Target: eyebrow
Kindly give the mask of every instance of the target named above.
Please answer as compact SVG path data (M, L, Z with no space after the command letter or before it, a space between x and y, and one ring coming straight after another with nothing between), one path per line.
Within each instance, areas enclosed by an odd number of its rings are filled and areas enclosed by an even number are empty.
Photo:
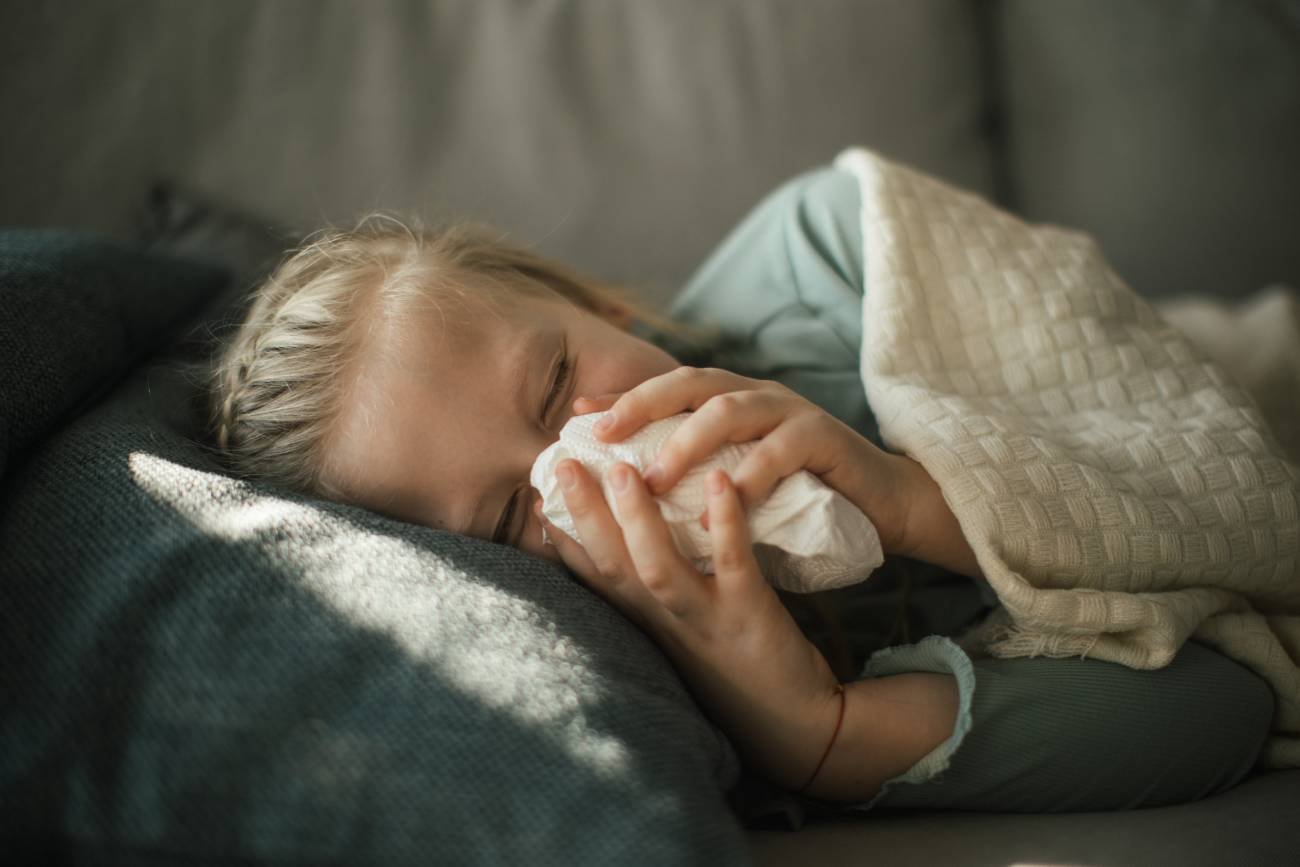
M512 400L526 418L531 418L535 409L540 409L540 401L535 408L529 402L534 375L542 366L529 363L538 356L544 344L548 343L551 332L533 327L520 338L520 348L515 352L512 365L514 386ZM491 492L486 491L481 494L468 514L468 520L458 532L464 535L472 535L474 524ZM501 517L519 491L512 491L489 519L490 523L483 538L490 539L496 528L495 521Z

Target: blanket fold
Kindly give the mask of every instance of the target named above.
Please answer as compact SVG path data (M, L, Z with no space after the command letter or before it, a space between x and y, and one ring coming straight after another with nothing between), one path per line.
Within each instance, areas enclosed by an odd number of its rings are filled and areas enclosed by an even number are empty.
M1089 236L1057 226L1027 224L980 198L857 147L839 154L835 166L855 174L861 186L866 288L860 373L886 445L917 460L937 480L1001 605L960 641L968 652L998 656L1089 656L1147 670L1166 666L1189 637L1208 644L1268 680L1277 698L1273 730L1259 763L1264 768L1300 767L1300 475L1247 390L1117 276Z

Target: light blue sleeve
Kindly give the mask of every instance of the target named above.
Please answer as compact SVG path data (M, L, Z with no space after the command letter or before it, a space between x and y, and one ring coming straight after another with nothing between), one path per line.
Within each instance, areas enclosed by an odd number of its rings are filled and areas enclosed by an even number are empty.
M718 327L724 338L706 362L751 377L779 381L879 444L878 428L868 406L859 374L864 278L859 181L850 173L828 166L804 172L788 180L757 203L692 274L668 311L675 320ZM702 363L697 358L683 363Z

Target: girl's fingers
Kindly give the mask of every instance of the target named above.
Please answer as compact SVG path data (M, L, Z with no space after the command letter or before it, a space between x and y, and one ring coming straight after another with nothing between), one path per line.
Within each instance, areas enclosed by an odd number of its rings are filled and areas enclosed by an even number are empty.
M669 372L646 380L623 394L610 408L608 418L613 419L608 427L596 430L596 435L604 442L615 442L637 431L647 423L682 412L696 409L715 394L743 389L766 387L763 381L749 379L722 369L681 366Z
M601 592L607 592L626 597L626 591L618 586L628 574L629 557L623 542L623 535L606 502L600 488L580 462L568 458L557 465L557 476L560 481L561 491L579 536L584 540L581 548L590 564L590 572L583 577L599 583ZM566 552L561 548L562 558Z
M534 515L545 529L546 537L556 548L565 565L580 576L589 586L594 582L599 583L599 574L594 564L581 545L551 523L543 515L540 500L535 500L533 505ZM600 589L593 586L593 590Z
M548 537L554 534L561 557L589 586L645 630L657 635L664 621L663 605L639 578L625 541L624 531L614 517L600 486L577 460L568 459L557 465L557 473L561 478L561 491L579 536L585 541L581 545L547 523ZM566 486L564 478L566 468L572 472L571 484Z
M556 547L564 564L581 579L585 586L605 599L627 617L644 629L650 629L650 624L644 612L647 602L643 589L639 594L633 582L611 583L603 577L582 546L543 517L539 501L534 504L534 513L544 527L548 538Z
M618 505L618 510L627 549L641 582L666 610L681 619L688 619L708 609L709 593L704 583L705 579L679 552L657 504L650 495L635 469L627 464L621 463L612 468L610 480Z
M732 483L740 499L743 511L747 513L766 499L783 479L796 472L809 467L809 456L807 445L817 433L811 429L810 416L792 419L778 427L748 450L732 472ZM700 517L700 523L707 531L710 526L708 509Z
M741 594L756 581L764 580L754 554L746 517L734 487L723 471L715 469L706 476L706 489L709 493L708 511L718 594L724 597Z
M655 497L669 491L694 466L714 453L726 443L741 443L763 438L784 422L790 409L795 405L774 391L745 390L722 393L711 397L664 441L646 475L646 481Z

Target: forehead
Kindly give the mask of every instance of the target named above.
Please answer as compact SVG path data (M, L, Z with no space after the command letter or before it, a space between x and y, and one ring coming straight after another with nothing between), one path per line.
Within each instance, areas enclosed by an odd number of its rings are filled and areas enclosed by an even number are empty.
M508 450L510 430L501 421L518 414L517 391L522 382L516 367L521 352L535 348L548 332L549 317L522 295L517 303L479 303L418 306L367 335L374 346L361 353L326 452L327 476L354 503L409 521L456 529L467 523L470 494L481 489L492 468L493 455Z

